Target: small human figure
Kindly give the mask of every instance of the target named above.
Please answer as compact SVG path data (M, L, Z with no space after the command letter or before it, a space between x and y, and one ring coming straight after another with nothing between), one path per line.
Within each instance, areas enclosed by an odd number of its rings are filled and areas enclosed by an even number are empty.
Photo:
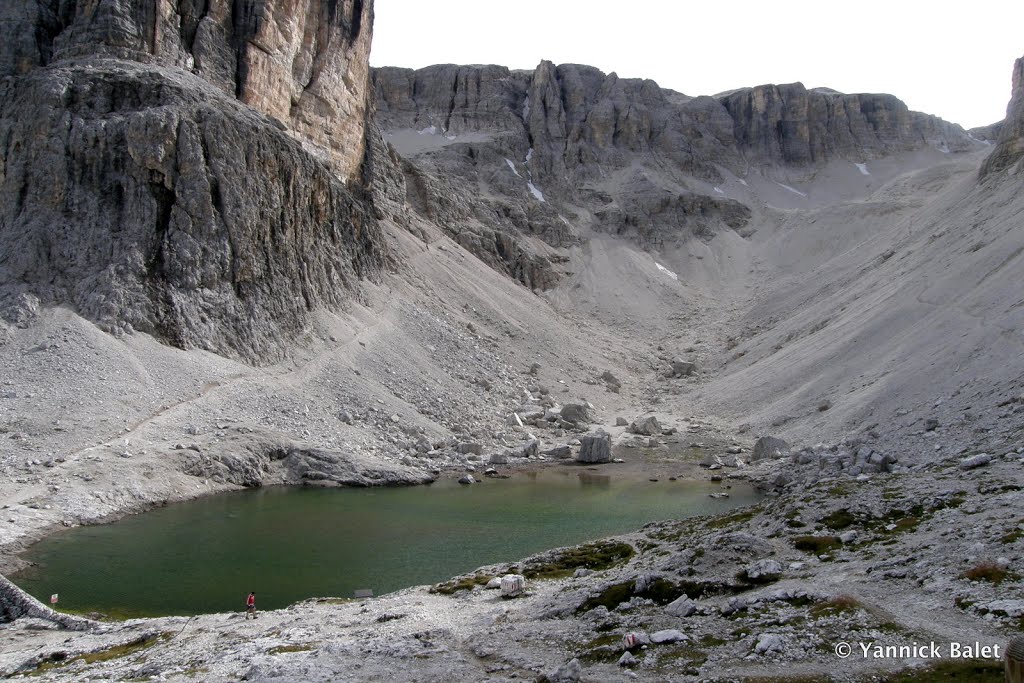
M256 612L255 599L255 592L250 592L247 598L246 605L246 620L251 615L253 619L257 618Z

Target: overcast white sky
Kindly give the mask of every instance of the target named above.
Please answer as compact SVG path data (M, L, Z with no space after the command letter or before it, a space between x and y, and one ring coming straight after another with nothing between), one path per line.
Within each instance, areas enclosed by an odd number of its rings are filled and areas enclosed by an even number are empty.
M498 64L518 69L533 69L542 58L558 63L584 63L623 77L645 77L688 95L708 95L744 86L801 81L808 87L826 86L845 92L886 92L902 98L912 109L934 114L969 128L1002 120L1009 98L1013 60L1024 55L1024 3L1020 0L974 0L970 2L895 0L753 2L748 0L726 2L661 0L376 0L371 65L418 68L437 63Z

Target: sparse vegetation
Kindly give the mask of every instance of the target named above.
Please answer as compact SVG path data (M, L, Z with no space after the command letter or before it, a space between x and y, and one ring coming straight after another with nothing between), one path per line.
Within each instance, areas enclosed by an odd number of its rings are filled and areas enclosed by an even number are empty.
M1004 671L1002 662L994 660L944 660L928 666L890 674L882 679L874 678L889 683L1002 683L1004 679Z
M303 644L291 644L276 646L269 649L268 654L274 655L286 653L303 652L314 650L314 645L310 643L305 643Z
M760 511L756 508L747 508L737 512L710 519L706 524L707 528L715 529L727 527L744 523L750 521Z
M561 551L551 559L526 561L522 572L525 577L531 579L546 579L559 578L571 575L577 568L587 568L593 570L603 570L626 562L634 556L635 550L630 544L622 542L600 542L580 546Z
M806 535L794 537L792 541L794 548L817 555L826 554L841 547L843 542L836 536L822 536Z
M855 597L848 595L839 595L814 605L809 611L811 616L815 618L819 618L839 614L853 612L861 608L861 604Z
M32 675L40 675L69 665L80 660L87 665L127 657L139 653L172 636L172 634L166 633L146 635L125 643L93 652L84 653L69 657L68 653L62 652L55 652L40 661L34 670L26 672Z
M476 586L481 586L486 585L494 576L483 574L474 574L474 575L457 578L437 584L430 589L430 592L445 595L451 595L462 590L471 590Z
M985 581L997 585L1008 579L1017 579L1016 575L996 562L986 561L977 564L964 572L960 577L972 581Z

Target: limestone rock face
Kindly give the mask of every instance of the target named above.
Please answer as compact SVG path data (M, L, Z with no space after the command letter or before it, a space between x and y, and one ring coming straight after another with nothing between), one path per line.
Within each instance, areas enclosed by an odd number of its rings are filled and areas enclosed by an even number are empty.
M0 25L5 26L3 45L0 49L0 76L24 74L34 68L62 60L107 57L182 69L196 74L229 95L282 122L300 138L322 148L337 165L343 177L352 178L362 162L369 76L368 56L372 34L373 0L237 0L183 0L174 3L158 0L41 0L29 3L13 2L0 7Z
M960 127L932 116L910 111L904 103L892 95L860 94L847 95L823 89L808 90L800 83L783 85L767 85L738 90L718 98L733 120L736 143L739 149L759 161L803 165L823 162L833 158L851 155L866 158L932 145L956 151L969 148L971 142Z
M12 42L0 41L0 170L0 317L21 324L34 303L67 304L112 332L143 330L181 347L198 347L258 362L278 358L286 341L304 329L309 312L319 306L341 307L354 295L360 278L374 275L388 259L370 199L359 182L367 127L357 75L367 71L371 3L257 2L164 3L153 0L104 0L92 3L3 3L0 25ZM319 127L317 115L338 123L318 131L326 142L320 148L301 126ZM347 78L352 84L351 98L330 84ZM318 88L331 91L332 102L316 101ZM295 26L284 19L301 15L305 23ZM272 54L288 62L268 62Z
M690 97L658 86L650 80L620 78L588 66L542 62L532 71L516 71L497 66L436 65L415 71L389 67L372 70L377 124L406 161L403 165L411 207L445 227L450 236L484 261L535 289L548 289L562 278L558 250L580 244L589 230L630 238L646 248L658 251L689 240L710 241L723 232L744 235L752 218L750 208L718 185L746 177L752 165L801 174L839 158L857 163L899 151L933 148L955 151L978 145L960 127L909 110L901 101L889 95L844 95L797 84L751 88L713 97Z
M1012 79L1012 92L1011 99L1007 108L1007 115L999 130L996 147L984 164L981 170L982 177L994 172L1010 167L1024 156L1024 57L1015 61Z

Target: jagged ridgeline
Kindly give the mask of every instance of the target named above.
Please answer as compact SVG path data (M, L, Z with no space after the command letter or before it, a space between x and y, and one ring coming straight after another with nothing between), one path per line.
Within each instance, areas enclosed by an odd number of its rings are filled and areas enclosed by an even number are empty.
M436 65L422 69L379 68L372 71L377 123L408 161L403 164L410 205L446 228L455 241L531 288L549 288L559 281L557 249L585 242L586 229L623 236L647 248L660 249L669 243L693 238L707 240L724 231L743 233L751 218L751 207L715 187L729 178L741 180L764 169L780 168L800 174L839 159L858 162L928 147L959 152L978 144L962 128L933 116L911 111L896 96L876 94L847 94L795 84L758 86L712 96L691 97L658 86L650 80L620 78L589 66L543 62L531 72L495 66Z
M178 346L202 348L255 361L279 358L285 342L305 326L309 311L319 306L340 307L357 291L360 278L376 274L389 258L366 191L369 52L372 29L372 0L97 0L34 0L0 4L0 311L9 324L26 324L40 304L67 305L112 332L140 329Z

